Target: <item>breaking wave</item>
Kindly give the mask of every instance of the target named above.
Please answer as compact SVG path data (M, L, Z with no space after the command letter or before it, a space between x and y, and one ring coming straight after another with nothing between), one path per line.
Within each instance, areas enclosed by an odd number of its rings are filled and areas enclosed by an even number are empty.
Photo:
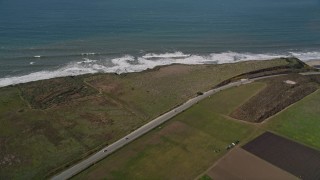
M122 73L139 72L144 70L153 68L157 66L173 64L216 64L233 63L242 61L257 60L265 60L283 57L289 57L293 56L305 61L313 59L320 59L320 52L291 52L280 54L265 54L243 53L232 52L214 53L207 55L199 55L185 54L181 52L175 52L173 53L169 53L159 54L151 53L138 57L127 55L118 58L99 60L85 58L81 61L70 63L56 70L49 70L36 72L25 75L19 76L0 78L0 87L22 83L47 79L58 77L72 76L97 73L101 72L104 73L116 73L120 74ZM93 55L93 53L85 53L88 54Z

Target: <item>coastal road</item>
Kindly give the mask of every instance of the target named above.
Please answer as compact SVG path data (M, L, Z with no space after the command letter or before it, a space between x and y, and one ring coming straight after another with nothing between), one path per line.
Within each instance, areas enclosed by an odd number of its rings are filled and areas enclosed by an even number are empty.
M139 128L122 138L110 145L97 152L86 159L69 168L53 177L52 176L52 180L63 180L68 179L79 173L87 168L92 165L96 163L112 153L143 135L177 115L202 100L220 91L233 87L239 86L245 84L252 83L253 81L268 78L285 75L287 74L283 74L281 75L274 75L251 79L244 79L239 81L233 82L223 86L213 89L203 93L203 95L200 95L189 100L183 104L164 114L160 116ZM304 74L309 76L310 74Z

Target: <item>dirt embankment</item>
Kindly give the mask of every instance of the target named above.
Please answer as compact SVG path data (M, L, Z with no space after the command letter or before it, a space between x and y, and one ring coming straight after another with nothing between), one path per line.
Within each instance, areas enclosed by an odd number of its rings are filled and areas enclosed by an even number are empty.
M297 74L288 75L262 80L267 83L267 87L254 96L241 106L231 113L231 117L242 120L252 122L261 122L267 118L279 112L290 105L300 100L315 91L319 88L320 76L305 76Z
M296 58L279 58L285 60L289 63L287 65L277 66L274 67L257 70L246 73L241 74L237 76L231 78L220 83L214 88L219 87L241 79L250 79L267 76L274 75L282 74L295 73L305 72L311 70L316 70L303 62Z

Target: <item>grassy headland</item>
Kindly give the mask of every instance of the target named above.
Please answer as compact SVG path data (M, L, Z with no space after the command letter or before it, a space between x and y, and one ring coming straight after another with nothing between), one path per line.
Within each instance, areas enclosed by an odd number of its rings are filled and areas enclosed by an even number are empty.
M160 67L139 73L117 75L113 74L98 74L73 77L59 78L0 88L0 179L30 179L47 177L83 158L104 146L115 141L159 115L184 102L191 97L196 96L197 91L206 91L221 82L229 78L252 71L273 67L292 66L292 62L285 59L243 62L235 64L211 65L175 65ZM248 131L244 130L242 135Z

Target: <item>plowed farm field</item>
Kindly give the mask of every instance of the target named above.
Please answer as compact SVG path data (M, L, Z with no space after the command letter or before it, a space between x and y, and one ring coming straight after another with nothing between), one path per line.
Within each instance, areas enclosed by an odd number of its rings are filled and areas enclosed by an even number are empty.
M266 132L244 146L243 145L243 149L276 166L298 177L307 180L320 179L320 152L316 150L300 144L290 140L268 132Z

